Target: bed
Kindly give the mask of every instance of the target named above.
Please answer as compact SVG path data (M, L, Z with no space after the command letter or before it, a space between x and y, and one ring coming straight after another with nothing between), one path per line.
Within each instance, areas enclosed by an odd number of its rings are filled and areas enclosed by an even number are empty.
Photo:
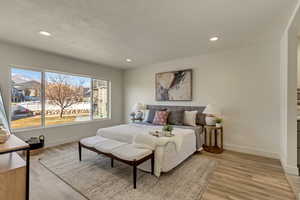
M173 138L180 138L180 148L178 148L178 142L168 142L163 145L157 145L155 148L155 166L154 173L158 178L162 172L167 172L171 170L197 151L202 151L203 137L202 131L203 129L204 117L202 113L205 107L176 106L152 106L148 105L147 108L161 109L176 110L174 109L194 110L198 110L197 121L198 126L194 127L190 126L174 126L174 130L173 133L177 136L181 136ZM115 126L106 128L102 128L97 131L97 135L106 138L116 140L121 142L130 143L134 143L135 138L139 135L143 134L148 135L149 131L161 130L163 126L159 126L147 123L139 122L141 123L132 123ZM146 162L139 166L139 168L145 171L150 171L151 166L150 162Z

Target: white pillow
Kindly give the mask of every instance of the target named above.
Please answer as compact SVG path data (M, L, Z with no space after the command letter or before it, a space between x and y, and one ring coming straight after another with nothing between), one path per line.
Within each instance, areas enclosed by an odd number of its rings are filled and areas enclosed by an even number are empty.
M147 109L148 110L144 110L143 113L143 122L147 122L149 114L149 110Z
M198 111L184 111L184 125L195 126L196 126L196 118Z

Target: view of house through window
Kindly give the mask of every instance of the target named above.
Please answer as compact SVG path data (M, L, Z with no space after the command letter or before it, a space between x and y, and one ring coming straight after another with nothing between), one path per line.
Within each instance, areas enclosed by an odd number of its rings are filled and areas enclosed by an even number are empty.
M42 122L41 117L41 82L42 76L41 72L36 72L36 71L17 69L12 69L11 74L11 82L12 86L11 91L11 126L13 129L17 128L34 127L40 127Z
M12 82L11 103L11 128L15 129L56 125L95 119L109 118L109 81L99 80L85 77L49 72L40 72L13 68L11 71ZM42 87L42 77L44 77L43 82L44 87ZM43 115L45 119L41 119ZM44 106L45 110L42 109Z

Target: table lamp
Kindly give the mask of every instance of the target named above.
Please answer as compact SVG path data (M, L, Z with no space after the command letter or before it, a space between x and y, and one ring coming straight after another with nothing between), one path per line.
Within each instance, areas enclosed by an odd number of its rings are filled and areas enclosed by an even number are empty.
M142 119L143 112L141 111L145 110L145 105L141 103L136 103L133 107L133 113L135 113L135 117L133 118L138 119Z
M210 104L209 105L208 104L203 112L203 113L207 115L206 116L205 120L207 125L216 125L216 117L221 115L221 113L219 109L216 105Z

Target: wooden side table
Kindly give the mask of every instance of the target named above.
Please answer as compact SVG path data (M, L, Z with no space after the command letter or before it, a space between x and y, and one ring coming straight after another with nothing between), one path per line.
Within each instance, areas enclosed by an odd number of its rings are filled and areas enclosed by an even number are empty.
M219 127L206 125L204 127L204 141L205 139L203 146L204 150L208 152L213 153L219 154L223 152L223 127ZM220 134L220 142L218 142L218 137ZM214 145L212 144L213 142L213 133L214 135Z

